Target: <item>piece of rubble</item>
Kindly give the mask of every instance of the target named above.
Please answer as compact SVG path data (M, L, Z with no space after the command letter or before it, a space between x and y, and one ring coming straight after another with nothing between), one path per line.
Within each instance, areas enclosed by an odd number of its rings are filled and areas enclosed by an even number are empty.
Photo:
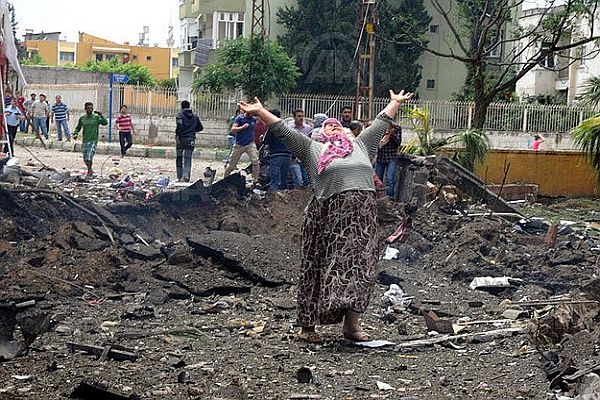
M199 255L216 263L231 271L242 275L254 282L268 286L275 286L292 283L298 272L298 265L300 258L298 249L284 242L274 241L272 237L257 235L252 237L240 233L217 231L212 231L206 234L187 237L188 243Z
M102 359L112 359L116 361L136 361L139 355L132 349L126 349L120 346L112 346L108 345L104 347L73 342L67 342L66 344L68 349L72 352L81 351L100 357Z
M127 396L116 392L112 390L105 384L88 379L86 379L79 384L72 392L70 397L74 399L85 400L138 400L141 398L133 393Z
M151 246L146 246L142 244L133 244L124 247L125 252L129 257L140 260L145 261L151 261L156 260L164 256L161 251Z
M183 290L196 296L205 297L216 295L226 295L251 292L252 282L241 279L236 279L222 270L207 265L199 268L192 269L175 266L166 265L156 268L153 272L153 276L158 279L168 282L174 282L176 287L172 288L169 294L169 298L181 298L185 294L182 292L177 295L179 289Z

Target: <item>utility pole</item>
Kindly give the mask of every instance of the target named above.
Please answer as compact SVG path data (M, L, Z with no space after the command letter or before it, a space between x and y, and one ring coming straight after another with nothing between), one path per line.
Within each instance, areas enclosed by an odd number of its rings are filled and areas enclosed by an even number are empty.
M371 120L375 117L373 111L374 91L375 51L376 50L375 39L376 14L375 5L376 0L361 0L359 15L359 33L358 56L356 62L356 89L354 111L354 118L360 120Z
M258 36L264 40L266 33L264 19L264 0L252 0L252 25L251 36Z

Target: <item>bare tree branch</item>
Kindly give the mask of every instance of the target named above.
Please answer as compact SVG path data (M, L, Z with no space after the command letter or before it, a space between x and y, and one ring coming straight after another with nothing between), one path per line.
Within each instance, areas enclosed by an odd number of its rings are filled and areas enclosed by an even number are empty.
M446 12L441 5L438 0L430 0L432 5L439 14L443 17L457 42L458 45L465 55L466 56L470 54L463 42L461 36L451 20L449 16L449 12Z

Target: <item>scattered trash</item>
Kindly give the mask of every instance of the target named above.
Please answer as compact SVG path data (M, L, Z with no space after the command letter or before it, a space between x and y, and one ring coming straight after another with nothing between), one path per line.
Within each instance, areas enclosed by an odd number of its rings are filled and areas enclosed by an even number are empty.
M387 243L394 243L395 241L404 242L408 237L412 229L412 217L406 216L402 222L398 227L393 234L389 236L386 240Z
M423 313L428 330L444 334L450 333L451 334L456 334L466 329L466 326L457 324L450 320L446 319L439 318L434 311L430 311L425 313Z
M396 284L391 284L388 290L384 293L383 297L383 301L384 305L395 306L399 306L406 307L409 303L414 297L407 297L402 289Z
M517 283L523 282L523 280L514 278L504 277L477 277L473 279L469 286L473 290L479 290L494 291L498 289L502 289L510 287Z
M373 348L379 348L389 346L394 346L396 343L386 340L370 340L372 341L353 342L354 345L358 347Z
M399 250L390 246L386 246L385 252L382 258L385 260L391 260L396 259L399 253Z
M157 180L156 185L157 187L161 188L165 189L164 188L168 187L170 180L170 178L168 177L162 177Z
M390 385L386 383L379 381L377 381L376 384L378 389L382 391L390 391L395 389Z

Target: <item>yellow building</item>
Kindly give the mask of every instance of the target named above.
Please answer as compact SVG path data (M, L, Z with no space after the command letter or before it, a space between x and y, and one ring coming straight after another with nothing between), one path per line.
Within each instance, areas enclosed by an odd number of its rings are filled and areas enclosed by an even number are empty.
M25 40L25 45L30 58L37 54L42 58L45 63L51 66L58 66L71 65L80 66L89 61L101 61L114 58L125 63L129 62L143 65L147 67L155 79L160 80L176 78L179 72L178 63L178 48L133 46L126 42L121 44L81 32L79 34L79 41L75 43L58 40L60 32L44 34L27 34Z

